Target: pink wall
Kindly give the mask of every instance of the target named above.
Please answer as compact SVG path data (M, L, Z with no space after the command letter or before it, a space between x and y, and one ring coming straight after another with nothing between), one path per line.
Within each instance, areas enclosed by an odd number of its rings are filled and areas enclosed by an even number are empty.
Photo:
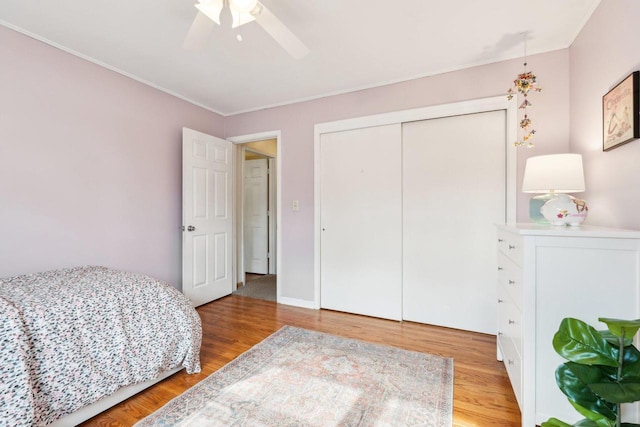
M222 117L123 76L0 26L0 203L0 277L85 264L98 264L147 274L166 280L179 287L181 271L181 128L185 126L218 136L223 136L224 122Z
M508 61L406 82L224 118L0 26L0 57L4 59L0 72L0 277L83 264L99 264L146 273L166 280L180 287L181 205L181 127L185 126L218 136L230 137L272 130L282 130L282 191L283 203L281 292L286 298L313 300L313 211L313 131L316 123L505 94L515 76L522 70L521 60ZM519 149L519 183L526 156L567 151L569 136L569 50L563 50L529 57L530 68L536 72L544 91L535 97L532 113L537 126L536 149ZM519 194L518 218L527 219L527 196ZM300 211L294 213L290 208L292 199L300 199Z
M0 277L80 264L100 264L154 275L176 285L180 284L181 166L181 127L185 126L218 136L235 136L271 130L282 131L283 271L279 279L284 297L313 300L313 128L316 123L504 94L521 67L521 60L507 61L407 82L224 118L0 26ZM640 2L633 0L602 2L570 49L529 57L530 68L538 75L543 92L535 97L532 113L538 132L534 150L519 149L518 187L526 156L569 151L576 152L583 153L591 224L640 229L640 198L633 193L640 184L640 143L635 141L606 153L601 152L601 96L632 71L640 69L637 41L640 37ZM526 221L528 196L519 193L518 218ZM300 200L300 212L292 212L290 206L293 199Z
M570 52L571 109L571 151L582 154L584 163L586 191L584 197L590 206L588 223L640 230L640 198L637 193L640 186L640 141L636 140L607 152L602 152L602 96L633 71L640 70L640 49L637 44L640 39L640 3L636 0L602 1L571 47Z
M282 224L282 270L279 280L283 296L303 300L313 300L314 260L314 140L314 125L318 123L381 113L505 94L517 74L522 71L522 60L513 60L346 94L229 117L225 118L225 137L231 137L272 130L282 130L282 195L283 201ZM538 77L544 92L531 97L534 106L531 112L538 131L535 149L520 148L518 156L518 188L522 177L524 161L528 156L569 151L569 51L566 49L530 57L528 63ZM528 217L528 196L519 193L518 218L525 221ZM294 213L290 207L293 199L300 200L300 211Z

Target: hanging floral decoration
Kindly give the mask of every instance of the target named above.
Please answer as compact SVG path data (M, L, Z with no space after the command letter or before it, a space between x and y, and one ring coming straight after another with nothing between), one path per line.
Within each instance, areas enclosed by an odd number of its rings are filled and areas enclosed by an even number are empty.
M514 87L509 89L507 97L510 100L519 93L523 95L524 100L518 108L524 110L524 117L520 122L520 126L523 130L524 134L521 140L515 142L513 146L520 147L525 145L530 148L534 146L532 139L536 131L532 127L532 122L527 113L527 107L533 106L527 97L530 91L539 92L543 89L537 86L536 77L531 71L526 71L527 63L524 63L525 71L518 75L517 79L514 80Z

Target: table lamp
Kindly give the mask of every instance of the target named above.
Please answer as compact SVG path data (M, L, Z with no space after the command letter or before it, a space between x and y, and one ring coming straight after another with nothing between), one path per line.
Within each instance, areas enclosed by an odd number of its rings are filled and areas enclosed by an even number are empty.
M567 194L585 191L582 156L578 154L553 154L532 157L527 159L523 182L522 191L526 193L540 193L530 199L529 212L530 219L535 222L556 225L578 225L586 218L588 210L586 203Z

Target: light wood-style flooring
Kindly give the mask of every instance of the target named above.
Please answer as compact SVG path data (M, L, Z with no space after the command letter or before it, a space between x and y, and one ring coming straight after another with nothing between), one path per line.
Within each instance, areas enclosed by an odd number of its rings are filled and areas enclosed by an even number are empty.
M495 426L520 426L520 413L503 364L496 361L495 340L493 336L407 322L398 322L330 311L298 308L240 296L229 296L197 308L203 322L203 341L201 355L202 373L191 375L180 372L86 422L82 426L131 426L138 420L151 413L277 330L285 324L402 348L454 358L454 426L474 427Z

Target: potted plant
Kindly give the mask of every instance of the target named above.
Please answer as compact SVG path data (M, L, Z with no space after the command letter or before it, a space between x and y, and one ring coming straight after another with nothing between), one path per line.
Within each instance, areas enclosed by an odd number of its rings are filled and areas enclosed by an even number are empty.
M554 418L542 423L541 427L623 427L640 426L640 424L622 423L621 404L640 400L640 353L632 341L640 326L640 320L625 320L605 318L597 319L607 325L608 330L599 332L585 322L572 318L564 318L553 340L553 345L556 352L568 361L558 367L556 371L556 381L560 389L567 397L572 406L585 418L575 424L569 424Z

